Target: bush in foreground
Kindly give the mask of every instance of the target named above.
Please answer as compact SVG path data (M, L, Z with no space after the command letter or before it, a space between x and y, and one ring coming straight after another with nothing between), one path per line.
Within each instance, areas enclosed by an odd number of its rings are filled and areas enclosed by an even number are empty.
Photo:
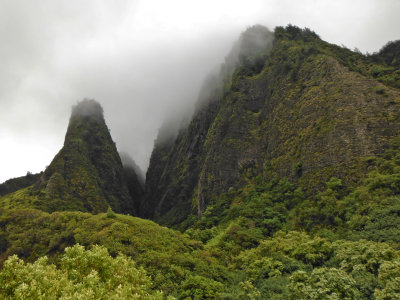
M7 299L144 299L164 299L163 293L151 291L152 283L144 269L136 267L135 262L130 258L122 254L114 258L110 256L107 249L101 246L95 246L90 250L85 250L83 246L78 244L66 249L58 267L49 263L47 257L42 257L33 263L25 263L15 255L11 256L5 263L0 274L0 294Z

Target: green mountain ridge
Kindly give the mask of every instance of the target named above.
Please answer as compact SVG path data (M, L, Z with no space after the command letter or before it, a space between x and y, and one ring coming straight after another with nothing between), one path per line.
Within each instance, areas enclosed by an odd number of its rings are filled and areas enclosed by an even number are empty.
M390 140L399 134L399 92L395 87L400 81L398 70L392 69L392 78L388 79L388 72L381 79L375 72L378 67L373 59L324 42L313 32L290 26L286 29L276 28L273 48L266 47L249 58L244 58L231 76L225 79L225 87L210 96L206 105L196 112L189 126L181 131L175 141L155 145L148 172L147 191L143 206L155 207L154 219L164 224L177 225L182 222L193 212L201 216L209 203L232 187L243 186L252 178L270 173L279 178L288 178L298 183L310 197L321 189L330 177L335 176L347 181L358 181L365 172L362 165L363 158L380 154L387 148ZM259 68L259 58L267 58Z

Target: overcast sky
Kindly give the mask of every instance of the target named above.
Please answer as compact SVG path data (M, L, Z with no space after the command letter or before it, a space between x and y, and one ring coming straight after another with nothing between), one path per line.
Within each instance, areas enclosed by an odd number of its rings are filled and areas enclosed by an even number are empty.
M62 146L72 105L84 98L93 98L100 102L104 108L106 121L119 149L129 153L142 169L146 169L158 128L167 116L190 109L194 102L203 79L209 72L221 63L242 30L254 24L262 24L272 29L276 26L291 24L312 29L325 40L339 45L343 44L352 49L356 47L363 52L373 52L379 50L387 41L400 39L400 0L331 1L235 0L146 0L141 1L107 0L36 0L0 0L0 182L12 177L25 175L27 171L38 172L45 168Z

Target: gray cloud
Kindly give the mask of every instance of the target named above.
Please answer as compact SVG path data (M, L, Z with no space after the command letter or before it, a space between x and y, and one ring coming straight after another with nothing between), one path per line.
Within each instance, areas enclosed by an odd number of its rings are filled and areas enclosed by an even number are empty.
M94 98L102 104L106 120L119 149L130 154L142 169L146 169L158 128L168 116L191 111L203 81L207 74L222 62L241 32L247 27L258 23L271 28L290 23L303 27L309 27L327 41L370 52L376 51L389 40L400 39L400 20L397 15L400 10L400 2L395 0L371 1L320 1L312 0L294 1L282 0L210 1L159 0L139 1L120 0L112 1L93 0L87 1L70 0L54 1L0 0L0 36L1 40L0 97L0 182L12 177L23 175L29 170L35 172L43 170L62 145L72 105L84 98Z

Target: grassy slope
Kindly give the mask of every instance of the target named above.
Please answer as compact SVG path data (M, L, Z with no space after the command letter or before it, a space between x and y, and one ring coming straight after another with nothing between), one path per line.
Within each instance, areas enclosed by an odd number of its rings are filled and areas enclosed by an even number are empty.
M55 212L51 214L31 209L17 209L11 210L1 209L0 216L0 257L3 262L6 257L15 254L31 262L44 255L49 256L51 261L57 262L65 247L78 243L89 247L96 244L105 246L113 256L121 252L133 258L140 265L144 267L153 280L156 289L161 289L169 293L179 294L181 286L191 275L212 282L213 280L224 281L227 275L225 268L218 262L217 257L203 247L201 242L195 241L182 234L149 221L124 215L110 213L94 215L81 212Z

